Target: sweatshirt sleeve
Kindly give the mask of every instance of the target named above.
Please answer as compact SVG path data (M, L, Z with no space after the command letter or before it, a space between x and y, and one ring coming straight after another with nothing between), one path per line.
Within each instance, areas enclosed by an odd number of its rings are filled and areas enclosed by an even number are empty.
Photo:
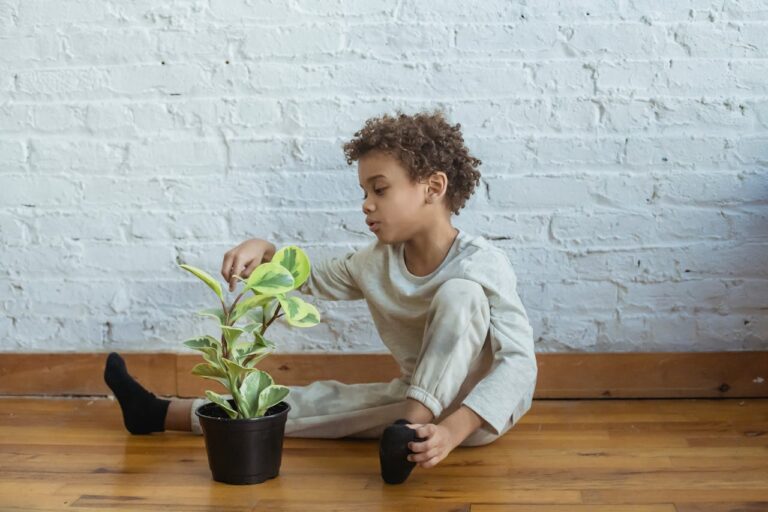
M492 264L467 268L466 278L477 282L483 286L489 301L490 311L490 338L493 354L491 370L471 391L462 402L485 420L499 436L509 418L514 425L531 408L537 377L537 366L534 348L532 327L517 291L517 278L510 262L502 252L497 257L491 258Z
M363 298L363 294L355 278L358 262L362 254L359 250L354 250L342 256L332 258L310 265L310 274L308 278L298 289L300 293L328 300L357 300Z

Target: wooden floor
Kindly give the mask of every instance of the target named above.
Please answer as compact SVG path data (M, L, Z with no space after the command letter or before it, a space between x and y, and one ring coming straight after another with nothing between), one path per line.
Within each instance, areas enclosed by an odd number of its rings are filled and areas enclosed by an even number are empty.
M407 483L390 487L380 479L376 441L285 438L281 475L262 484L243 486L220 484L211 479L202 437L178 431L133 437L123 429L118 403L108 399L53 399L0 397L0 510L89 510L298 511L471 511L475 512L566 511L630 512L768 511L768 399L584 400L536 400L528 414L506 435L489 446L457 449L433 469L415 468Z

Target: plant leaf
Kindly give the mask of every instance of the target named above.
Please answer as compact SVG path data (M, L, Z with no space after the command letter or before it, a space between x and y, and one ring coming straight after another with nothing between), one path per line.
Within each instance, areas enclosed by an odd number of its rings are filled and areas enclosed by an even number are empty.
M216 348L220 346L219 341L209 335L199 337L190 339L183 342L183 344L192 349L199 350L202 348Z
M279 300L280 296L268 304L263 308L263 315L264 319L263 323L268 323L272 318L275 314L279 305Z
M272 296L290 291L294 288L294 280L290 271L278 263L268 262L260 265L252 272L247 281L245 287L259 293Z
M243 363L245 357L252 352L253 348L253 342L246 341L240 338L239 342L234 345L231 350L231 354L234 356L233 360L241 366L246 367Z
M207 273L202 270L196 268L186 264L181 264L180 267L190 272L200 279L204 281L217 295L222 301L223 299L222 291L220 283Z
M243 330L248 333L256 332L260 331L261 328L263 324L258 322L254 322L243 326Z
M218 364L218 354L220 347L219 341L208 335L191 339L182 343L192 349L197 350L203 353L205 360L214 364Z
M286 320L290 320L292 318L297 319L305 315L303 305L306 304L303 300L298 297L293 296L289 297L284 295L277 298L285 314Z
M264 416L264 415L269 408L277 404L285 398L289 394L290 390L288 387L280 385L272 385L261 391L259 398L259 407L256 413L258 417Z
M268 373L258 370L247 375L243 381L239 391L249 411L249 417L257 417L256 413L259 408L259 398L262 390L274 384L272 377Z
M252 346L260 348L274 347L274 344L270 342L259 333L254 331L254 340Z
M282 248L275 253L270 262L279 264L291 272L294 279L294 284L293 288L299 288L309 277L311 270L309 259L305 252L295 245L291 245Z
M275 350L275 345L265 339L259 334L255 332L255 340L242 355L239 363L249 369L255 367L255 365ZM247 363L243 363L251 355L256 355Z
M226 388L228 388L228 382L226 373L220 368L218 368L210 364L200 363L193 368L191 373L194 375L209 379L214 380L222 384Z
M264 305L260 308L255 308L247 312L247 317L255 322L262 324L264 323Z
M226 319L224 312L221 308L212 308L203 310L197 312L198 315L203 316L207 316L218 319L220 324L224 324Z
M233 345L242 333L246 332L242 328L223 325L219 325L224 335L226 341L228 345Z
M238 414L235 410L231 408L227 400L222 396L212 391L206 390L205 393L208 399L222 407L231 419L238 419Z
M235 309L230 319L230 324L232 325L247 312L252 309L263 305L272 300L272 297L268 295L254 295L243 301L239 302L235 307Z
M319 313L315 306L305 301L298 297L289 297L284 300L280 299L280 303L286 313L285 320L292 326L305 328L313 326L319 323L320 319Z
M225 358L223 360L225 370L230 378L233 385L238 388L241 384L243 379L247 374L256 370L252 368L245 367L235 361ZM236 395L238 391L237 389L231 390L234 398L237 399Z

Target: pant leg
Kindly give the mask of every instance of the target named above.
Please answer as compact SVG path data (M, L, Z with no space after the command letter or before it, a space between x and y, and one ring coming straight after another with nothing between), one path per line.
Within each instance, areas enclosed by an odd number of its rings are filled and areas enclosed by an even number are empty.
M461 407L463 401L479 381L487 375L493 365L493 354L490 339L490 307L484 291L478 283L463 279L450 279L441 285L433 298L428 313L422 345L406 396L420 402L434 414L433 423L438 424ZM509 420L498 436L487 423L476 429L459 446L478 446L488 444L499 438L513 426Z
M492 367L494 358L490 338L490 311L487 298L481 286L475 282L462 279L451 279L442 284L430 304L422 344L415 366L403 374L412 375L406 379L411 383L405 397L425 402L438 401L441 410L432 410L434 416L433 423L438 424L461 407L463 401L481 379L486 376ZM461 442L459 446L466 447L487 445L499 438L512 428L513 423L509 419L498 436L490 426L482 425ZM362 431L348 437L363 438L378 438L393 419L384 424L378 425L367 431ZM425 401L418 399L426 396Z
M305 386L286 386L291 390L285 400L291 406L286 423L285 437L336 438L351 437L374 438L381 434L385 427L404 415L407 405L405 394L409 384L398 377L387 383L365 383L347 384L334 380L325 380L317 381ZM210 401L204 398L197 398L192 405L191 418L192 432L201 436L202 430L194 410ZM222 395L229 399L232 395Z
M473 365L477 361L488 338L490 323L489 304L480 285L472 281L461 279L451 279L442 284L435 295L429 308L423 341L406 397L416 399L430 409L435 418L440 417L444 409L451 405L456 398Z

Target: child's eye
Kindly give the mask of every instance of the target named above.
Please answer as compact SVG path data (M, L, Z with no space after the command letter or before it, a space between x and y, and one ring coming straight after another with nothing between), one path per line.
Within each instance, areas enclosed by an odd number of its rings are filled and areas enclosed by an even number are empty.
M383 189L374 189L374 192L378 195L382 195L385 188ZM363 199L366 199L367 197L367 193L365 193Z

